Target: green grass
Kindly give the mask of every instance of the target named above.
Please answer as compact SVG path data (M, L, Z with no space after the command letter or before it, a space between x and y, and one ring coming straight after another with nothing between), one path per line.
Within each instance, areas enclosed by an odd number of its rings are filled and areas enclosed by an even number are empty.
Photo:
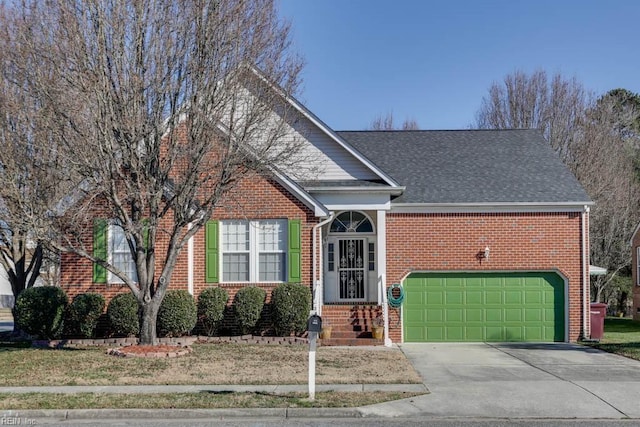
M194 344L190 354L175 358L126 358L112 356L105 353L106 348L46 349L24 348L16 343L0 343L0 365L11 369L0 369L0 386L108 385L216 384L306 384L308 380L308 350L307 346L279 345ZM318 349L316 378L318 384L371 383L422 383L420 377L400 350L395 348L358 348L322 347Z
M61 409L108 409L112 408L131 409L204 409L227 408L267 408L356 407L417 396L423 393L385 392L318 392L314 401L308 400L308 394L302 393L273 394L265 393L199 392L201 393L145 394L114 394L88 393L66 394L40 393L16 394L0 394L0 410Z
M589 343L588 345L608 352L617 354L640 361L640 322L627 318L605 318L604 333L602 340L598 343Z

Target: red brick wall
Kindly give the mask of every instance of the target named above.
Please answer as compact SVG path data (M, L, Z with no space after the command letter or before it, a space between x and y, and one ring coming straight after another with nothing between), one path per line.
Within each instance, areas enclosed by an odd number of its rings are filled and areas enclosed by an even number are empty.
M387 284L398 283L413 270L434 271L533 271L537 270L558 271L568 279L569 311L569 341L577 341L581 336L583 319L581 310L583 289L581 275L582 258L581 213L469 213L465 214L389 214L386 221L387 245ZM399 343L402 339L400 326L391 328L390 335L392 340ZM476 255L487 246L491 249L489 260L479 260ZM399 325L397 310L390 310L390 326Z
M302 283L311 286L312 282L312 228L318 221L313 212L280 185L272 180L254 176L250 178L240 179L230 193L221 201L220 206L215 212L213 218L218 220L229 219L275 219L280 218L301 219L302 227L302 264L303 278ZM109 300L115 295L129 290L127 286L93 283L92 263L82 257L69 253L64 253L61 260L60 282L70 299L80 293L93 292L102 293ZM194 292L196 297L207 286L222 286L228 290L231 301L237 290L244 285L238 284L205 284L204 228L194 236ZM188 289L188 252L185 244L170 280L170 289ZM156 247L156 280L160 276L168 241L165 235L159 232ZM93 207L96 218L110 218L105 204L97 203ZM92 224L87 224L83 237L86 247L92 248ZM171 221L170 217L161 221L161 228L170 229ZM276 284L260 284L269 294Z

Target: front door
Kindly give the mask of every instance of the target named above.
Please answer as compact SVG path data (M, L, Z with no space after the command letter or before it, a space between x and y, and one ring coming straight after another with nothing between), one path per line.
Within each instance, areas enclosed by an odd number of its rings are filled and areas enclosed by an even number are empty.
M366 292L367 288L367 273L368 247L366 238L331 238L328 244L326 285L327 289L327 302L350 302L365 301L367 296Z

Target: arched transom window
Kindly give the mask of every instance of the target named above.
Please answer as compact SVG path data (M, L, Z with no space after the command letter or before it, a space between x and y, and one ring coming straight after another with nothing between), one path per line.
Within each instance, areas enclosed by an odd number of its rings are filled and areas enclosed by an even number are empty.
M360 212L352 211L348 211L342 213L335 218L330 227L330 232L335 233L373 233L373 226L369 218Z

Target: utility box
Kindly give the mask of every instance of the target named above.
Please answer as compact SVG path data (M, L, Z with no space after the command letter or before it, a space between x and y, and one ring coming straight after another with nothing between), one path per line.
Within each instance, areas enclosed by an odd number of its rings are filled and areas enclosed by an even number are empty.
M604 330L604 322L606 315L607 304L603 303L590 303L590 321L591 325L590 330L590 338L594 340L600 340L603 338Z
M308 320L308 326L307 330L310 332L315 332L320 333L322 329L322 320L320 316L314 314L314 315L310 316Z

